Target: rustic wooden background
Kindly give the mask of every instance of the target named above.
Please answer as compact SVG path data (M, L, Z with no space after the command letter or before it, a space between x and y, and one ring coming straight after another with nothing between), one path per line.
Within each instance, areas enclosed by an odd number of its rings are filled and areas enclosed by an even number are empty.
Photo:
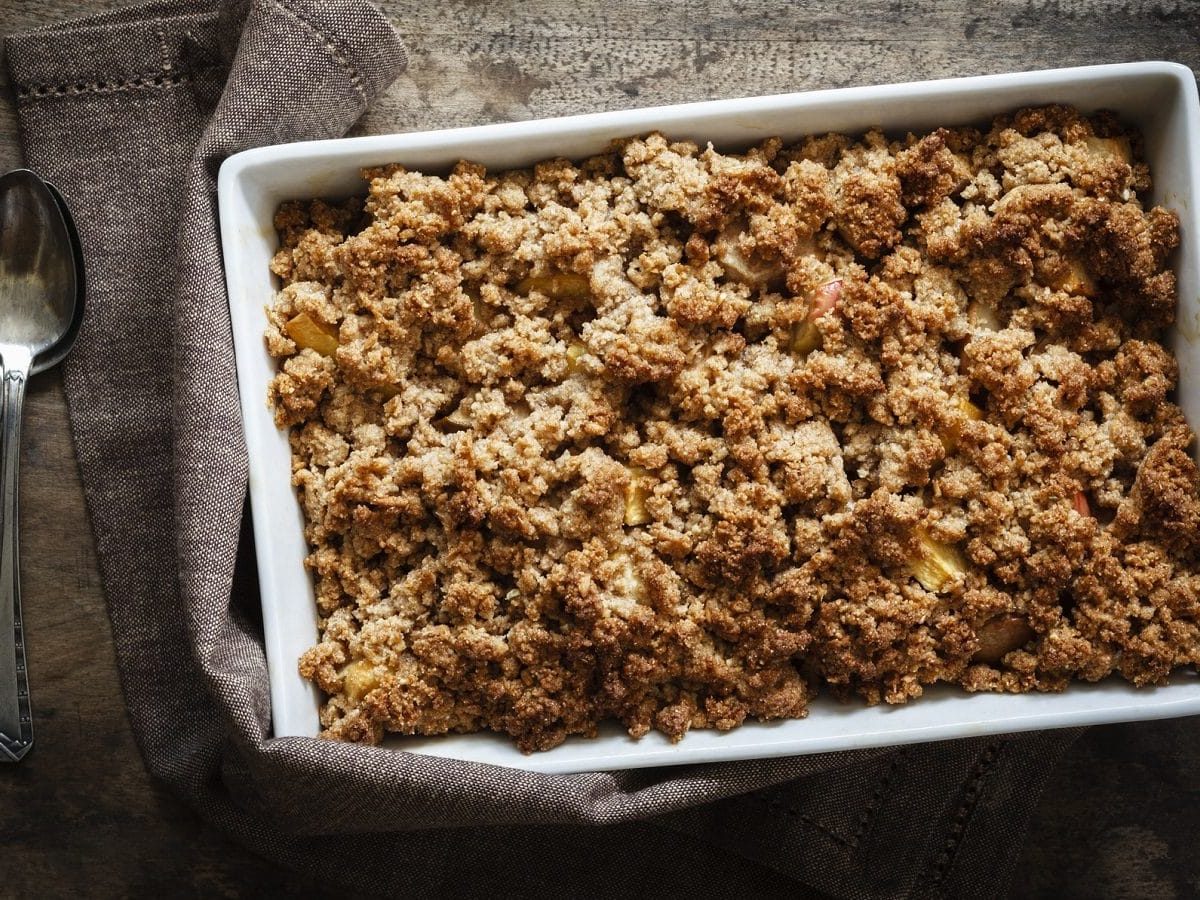
M1111 0L1008 0L1004 2L864 0L785 4L754 0L552 0L538 2L383 2L411 50L411 68L358 126L362 132L399 131L761 93L1141 59L1173 59L1200 69L1200 2L1130 2ZM49 373L33 380L26 410L22 476L23 572L38 746L22 765L0 768L0 896L274 896L314 892L216 834L147 777L128 726L59 377ZM1186 898L1200 893L1200 719L1092 729L1068 754L1039 805L1011 891L1012 896ZM0 0L0 34L19 31L87 12L127 5L128 0ZM6 90L0 95L0 171L20 163L18 129Z

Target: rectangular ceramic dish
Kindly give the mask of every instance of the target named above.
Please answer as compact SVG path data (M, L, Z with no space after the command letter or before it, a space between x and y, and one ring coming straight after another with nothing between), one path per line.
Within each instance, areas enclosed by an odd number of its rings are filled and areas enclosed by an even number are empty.
M1107 107L1143 131L1156 188L1149 200L1176 210L1182 219L1182 245L1174 262L1179 278L1179 320L1172 341L1182 369L1179 400L1192 427L1200 429L1200 110L1194 73L1179 64L1147 62L737 99L448 130L272 146L241 153L226 161L219 174L220 220L245 429L275 736L313 736L319 731L317 690L297 674L297 659L318 637L312 585L303 563L306 552L301 511L290 483L290 452L286 433L276 427L266 403L267 387L276 367L264 348L265 307L277 289L267 265L278 244L271 220L280 200L365 192L359 168L393 162L426 172L443 172L463 157L498 171L557 156L578 158L599 152L613 139L660 129L669 136L736 150L775 134L789 141L810 133L833 131L857 133L876 125L892 132L976 123L1021 106L1060 102L1091 111ZM729 734L695 730L674 746L656 732L635 742L614 726L593 740L573 739L552 751L525 757L505 738L489 734L394 740L400 749L546 772L588 771L791 755L1030 730L1200 714L1200 678L1180 672L1167 687L1138 690L1122 681L1074 685L1064 694L990 695L940 688L903 707L869 707L820 699L806 720L747 724Z

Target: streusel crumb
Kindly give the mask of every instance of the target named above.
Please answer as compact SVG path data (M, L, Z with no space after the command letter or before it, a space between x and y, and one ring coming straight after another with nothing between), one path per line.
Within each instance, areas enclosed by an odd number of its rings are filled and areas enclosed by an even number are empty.
M986 133L965 127L903 137L823 135L786 146L773 139L736 156L651 133L578 164L561 159L495 175L464 161L443 178L391 166L366 170L366 200L285 203L275 218L282 245L271 267L284 284L269 311L268 350L282 362L270 392L278 423L291 429L293 480L303 505L322 634L299 667L326 695L321 718L327 737L376 743L388 732L428 735L489 729L510 735L524 751L544 750L616 718L636 737L656 728L676 740L691 728L733 729L747 719L801 718L817 690L899 704L939 681L976 691L1055 691L1116 673L1141 686L1200 661L1200 478L1189 447L1195 437L1172 399L1179 371L1160 339L1175 314L1175 280L1165 261L1179 240L1176 215L1138 200L1151 187L1138 136L1109 117L1052 105L998 118Z

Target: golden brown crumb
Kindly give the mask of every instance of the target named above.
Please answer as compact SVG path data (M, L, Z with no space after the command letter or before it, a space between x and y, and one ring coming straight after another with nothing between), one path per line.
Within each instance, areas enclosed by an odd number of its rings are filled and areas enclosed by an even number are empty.
M1052 690L1117 673L1137 684L1161 683L1174 668L1200 663L1200 475L1189 453L1193 435L1172 400L1179 369L1160 339L1175 310L1174 277L1164 264L1179 235L1174 214L1139 202L1150 183L1137 136L1104 113L1089 119L1066 107L1041 107L997 119L988 133L948 128L908 137L817 135L788 148L774 139L737 156L649 134L579 164L560 159L498 175L464 162L443 178L390 166L369 170L366 201L285 203L275 218L282 245L271 266L284 285L268 311L267 349L282 362L270 392L278 423L291 428L294 482L303 504L322 635L299 666L327 695L320 717L328 737L377 743L385 735L497 730L532 752L616 718L635 736L656 729L676 740L692 728L732 729L747 719L801 718L817 689L898 704L940 680L974 691Z

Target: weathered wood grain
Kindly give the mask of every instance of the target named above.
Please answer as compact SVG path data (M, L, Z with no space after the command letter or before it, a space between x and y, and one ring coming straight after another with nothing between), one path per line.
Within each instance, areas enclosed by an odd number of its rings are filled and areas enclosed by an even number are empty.
M767 0L571 0L419 3L394 1L381 4L408 39L412 66L356 128L363 133L434 128L723 97L1069 65L1166 57L1200 68L1200 3L1039 0L998 2L883 0L784 3ZM39 746L21 766L0 768L0 896L192 894L259 897L311 891L217 835L147 778L127 723L59 378L51 373L33 381L26 412L22 488L26 616ZM1200 836L1200 721L1182 721L1094 729L1068 756L1039 808L1011 896L1193 897L1200 882L1194 847ZM78 14L127 5L128 0L0 0L0 34L23 30ZM20 163L17 122L7 98L0 105L0 170Z
M400 131L766 93L1154 58L1195 60L1200 39L1200 10L1195 2L1147 3L1040 0L990 3L877 0L794 3L748 0L673 3L618 0L611 2L451 2L434 4L384 3L407 37L411 54L410 76L395 84L360 124L363 131Z

